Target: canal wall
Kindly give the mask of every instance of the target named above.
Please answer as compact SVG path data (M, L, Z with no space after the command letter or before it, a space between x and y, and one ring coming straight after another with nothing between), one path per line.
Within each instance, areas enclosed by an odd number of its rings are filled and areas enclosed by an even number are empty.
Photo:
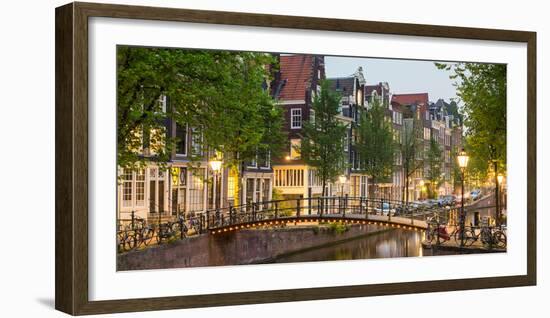
M225 234L207 235L192 237L140 250L117 255L117 271L134 270L172 268L248 264L268 262L278 256L337 243L384 231L387 231L382 226L368 225L349 225L346 231L332 226L311 226L262 229L252 229L242 230Z

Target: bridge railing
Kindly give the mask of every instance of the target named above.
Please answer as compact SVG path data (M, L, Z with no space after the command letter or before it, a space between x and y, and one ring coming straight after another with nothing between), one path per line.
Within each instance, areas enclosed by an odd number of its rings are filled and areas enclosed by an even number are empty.
M392 217L403 217L410 218L411 222L415 220L425 220L429 217L435 215L443 219L448 218L449 208L438 206L419 206L411 203L405 204L401 201L381 199L370 199L359 197L342 196L342 197L331 196L325 197L302 198L287 200L277 200L247 204L238 206L232 206L204 211L206 229L210 229L265 220L276 220L280 219L312 216L319 217L344 217L348 216L369 218L369 215L384 215L390 222Z
M169 221L159 218L157 222L148 222L137 217L132 213L131 218L118 220L117 243L120 251L127 251L154 244L161 244L168 241L202 234L210 230L261 221L291 219L312 217L321 218L362 218L367 220L375 215L382 216L389 222L395 217L410 219L412 224L416 221L423 221L435 217L441 222L448 222L451 209L435 206L419 206L413 203L403 203L402 201L344 196L327 196L306 198L266 201L206 210L205 212L179 213Z

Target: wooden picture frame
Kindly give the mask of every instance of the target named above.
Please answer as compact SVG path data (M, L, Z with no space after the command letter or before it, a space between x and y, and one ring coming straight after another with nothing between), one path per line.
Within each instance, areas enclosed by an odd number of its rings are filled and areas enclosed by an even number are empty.
M257 14L148 7L74 2L56 9L56 88L56 210L55 229L56 239L55 306L58 310L75 315L232 305L309 300L461 290L536 285L536 33L532 32L411 24ZM88 269L88 62L88 21L89 17L101 17L188 22L281 28L370 33L430 37L518 42L527 44L527 154L527 256L527 275L397 283L279 290L149 298L145 299L121 299L101 301L90 301L88 295L89 278Z

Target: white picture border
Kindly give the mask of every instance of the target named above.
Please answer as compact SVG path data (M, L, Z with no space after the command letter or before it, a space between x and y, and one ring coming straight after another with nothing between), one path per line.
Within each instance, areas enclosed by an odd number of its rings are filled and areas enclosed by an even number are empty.
M175 22L151 21L94 17L89 19L89 259L89 301L268 290L402 282L516 275L527 275L527 208L527 46L523 43L435 38L389 35L233 26ZM192 268L120 272L116 272L116 248L114 239L116 231L116 45L126 45L303 53L331 55L503 63L507 63L508 199L508 253L343 261Z

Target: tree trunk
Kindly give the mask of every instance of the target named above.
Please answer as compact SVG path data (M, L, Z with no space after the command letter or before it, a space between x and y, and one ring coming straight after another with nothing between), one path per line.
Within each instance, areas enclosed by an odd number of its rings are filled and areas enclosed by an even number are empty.
M324 212L325 201L326 191L326 178L323 177L322 180L322 187L321 202L320 200L321 204L320 210Z
M494 178L496 187L495 188L495 220L496 226L500 226L500 211L499 192L500 188L499 190L500 185L498 183L498 163L495 159L493 163L494 165L494 170L495 174Z

